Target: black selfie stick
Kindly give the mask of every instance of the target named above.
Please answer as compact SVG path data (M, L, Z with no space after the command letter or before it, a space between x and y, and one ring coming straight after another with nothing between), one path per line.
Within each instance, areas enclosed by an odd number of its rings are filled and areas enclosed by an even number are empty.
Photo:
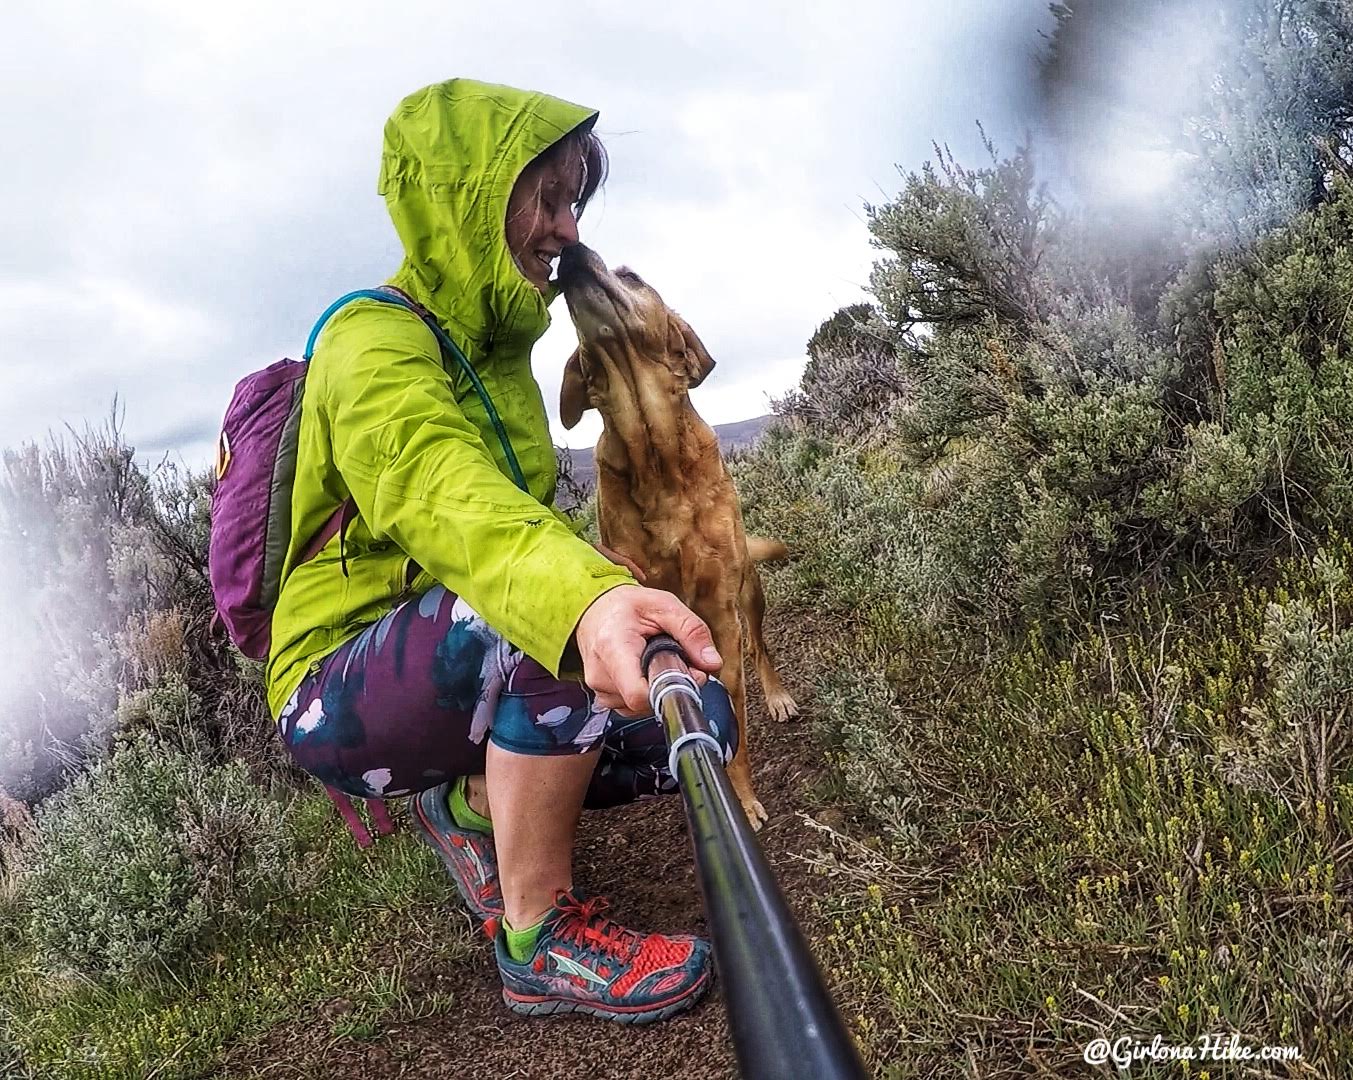
M704 719L699 692L675 639L661 634L649 640L643 655L643 670L650 683L650 702L665 726L671 770L682 792L730 1028L742 1076L753 1080L858 1080L866 1075L855 1048L724 771L721 748Z

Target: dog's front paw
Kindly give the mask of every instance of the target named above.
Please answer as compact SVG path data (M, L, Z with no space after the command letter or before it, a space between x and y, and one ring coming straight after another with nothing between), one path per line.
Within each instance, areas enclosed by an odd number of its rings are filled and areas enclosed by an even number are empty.
M772 720L776 722L784 722L798 715L799 711L797 704L788 694L783 692L774 693L767 695L767 706Z
M759 831L762 826L768 819L768 815L761 803L755 797L751 797L741 800L743 810L754 831Z

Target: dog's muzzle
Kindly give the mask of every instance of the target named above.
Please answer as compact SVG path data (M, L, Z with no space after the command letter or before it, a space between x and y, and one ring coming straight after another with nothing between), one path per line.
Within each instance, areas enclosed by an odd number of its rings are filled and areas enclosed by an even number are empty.
M565 289L576 286L588 280L595 280L606 271L605 264L595 252L583 244L575 244L561 251L557 274L559 285Z

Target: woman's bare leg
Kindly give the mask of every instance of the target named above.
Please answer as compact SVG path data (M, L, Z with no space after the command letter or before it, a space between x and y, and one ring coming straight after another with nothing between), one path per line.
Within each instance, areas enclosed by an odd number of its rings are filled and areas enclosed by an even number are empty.
M485 777L506 919L515 930L531 927L554 907L555 893L571 887L573 846L583 801L597 761L597 753L539 756L513 753L489 742Z
M465 798L468 805L473 811L486 819L492 819L488 798L486 779L483 774L467 776L465 787Z

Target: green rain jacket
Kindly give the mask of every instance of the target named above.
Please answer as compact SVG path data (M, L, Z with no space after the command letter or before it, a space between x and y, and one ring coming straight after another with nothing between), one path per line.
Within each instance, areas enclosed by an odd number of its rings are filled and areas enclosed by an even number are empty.
M499 440L473 387L453 362L444 366L434 334L410 311L374 301L356 300L333 316L319 340L306 381L292 509L293 533L272 623L267 678L269 703L274 716L326 654L392 610L397 603L440 582L461 597L514 645L557 675L563 651L582 613L602 592L635 579L576 536L564 515L553 508L557 468L542 395L530 369L530 349L549 326L548 301L516 268L505 238L506 207L513 184L527 163L571 130L595 122L596 112L537 93L459 79L428 87L404 99L386 125L379 187L406 252L402 266L390 281L429 309L475 367L506 429L530 491L515 486ZM348 496L358 516L311 560L298 561L306 545Z

